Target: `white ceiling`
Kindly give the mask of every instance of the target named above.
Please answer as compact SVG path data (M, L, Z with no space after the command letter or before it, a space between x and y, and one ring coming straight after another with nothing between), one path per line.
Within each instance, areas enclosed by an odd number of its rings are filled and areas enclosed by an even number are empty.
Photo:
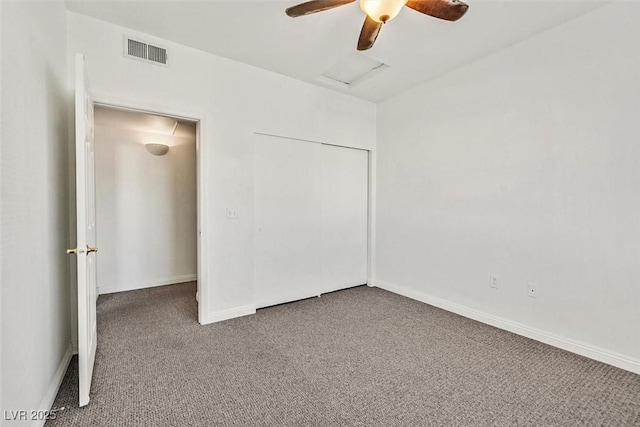
M136 132L142 132L156 135L160 137L167 137L172 136L192 139L195 143L196 131L196 127L195 123L164 116L157 115L133 111L97 106L95 109L95 124L98 126L113 127Z
M390 66L352 87L340 87L321 81L320 75L353 53L364 17L357 2L331 10L297 18L288 18L283 11L287 7L302 0L230 0L168 1L163 0L113 1L94 0L74 1L66 0L69 10L279 73L301 80L327 87L364 99L379 101L541 32L592 10L611 1L579 0L464 0L471 6L468 12L460 21L453 23L432 18L406 8L382 29L375 46L364 54Z

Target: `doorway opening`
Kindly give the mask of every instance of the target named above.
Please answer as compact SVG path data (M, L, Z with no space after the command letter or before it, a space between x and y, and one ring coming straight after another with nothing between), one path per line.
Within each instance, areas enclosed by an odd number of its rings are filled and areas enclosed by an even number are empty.
M97 265L97 288L100 295L171 285L185 286L194 291L192 309L188 315L198 322L200 311L198 307L200 251L199 238L199 120L95 102L95 127L96 237L100 253Z

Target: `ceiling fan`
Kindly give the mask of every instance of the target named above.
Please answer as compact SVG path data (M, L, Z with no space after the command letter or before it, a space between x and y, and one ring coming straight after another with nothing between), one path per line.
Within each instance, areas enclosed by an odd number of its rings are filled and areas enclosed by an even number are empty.
M448 21L455 21L461 18L467 11L468 5L458 0L360 0L360 6L366 17L358 41L357 50L369 50L374 44L382 25L394 18L404 6L425 14ZM311 0L286 9L286 14L291 17L297 17L327 10L351 3L356 0Z

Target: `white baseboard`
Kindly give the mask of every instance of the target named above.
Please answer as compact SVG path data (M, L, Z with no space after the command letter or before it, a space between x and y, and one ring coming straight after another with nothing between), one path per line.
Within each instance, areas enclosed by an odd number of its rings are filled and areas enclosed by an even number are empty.
M203 325L219 322L256 313L256 309L255 305L248 305L219 311L212 312L207 314L201 323Z
M63 380L67 370L73 354L73 348L70 342L64 355L58 366L58 367L43 399L39 407L39 410L47 411L51 409ZM39 427L44 426L46 419L34 420L31 424L32 427Z
M78 354L78 344L77 339L73 339L71 343L72 349L72 355L74 355Z
M382 281L377 280L375 286L393 293L407 297L445 310L522 336L598 361L638 374L640 374L640 360L632 358L595 346L571 340L564 337L530 327L526 325L488 314L417 291Z
M173 277L143 282L131 283L121 286L116 286L98 287L98 292L100 295L142 289L175 284L188 282L197 280L197 274L191 274L189 275L175 276Z

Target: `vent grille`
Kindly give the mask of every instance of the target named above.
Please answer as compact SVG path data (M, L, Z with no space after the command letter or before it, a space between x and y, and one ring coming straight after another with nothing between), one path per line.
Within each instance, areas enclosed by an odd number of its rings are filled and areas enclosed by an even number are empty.
M127 39L128 44L127 49L127 53L128 55L143 59L147 59L147 44L131 39Z
M126 57L145 61L163 65L168 65L168 54L166 49L164 48L152 45L143 41L135 40L125 36L124 51Z
M151 45L148 45L148 60L159 63L163 64L167 64L167 53L166 49Z

